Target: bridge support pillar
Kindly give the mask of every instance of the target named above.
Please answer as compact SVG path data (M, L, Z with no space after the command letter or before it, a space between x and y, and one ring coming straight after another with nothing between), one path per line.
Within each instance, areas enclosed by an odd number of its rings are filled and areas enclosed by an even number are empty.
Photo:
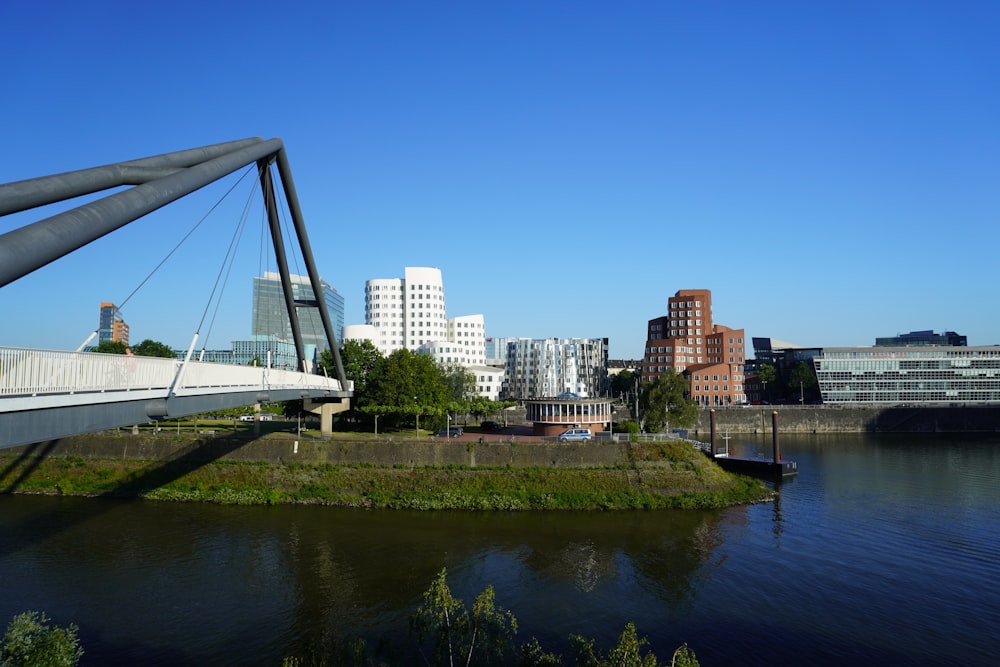
M332 428L333 416L338 413L346 411L349 407L349 401L333 402L314 402L308 399L304 399L304 410L320 416L320 431L322 436L328 437L332 435Z

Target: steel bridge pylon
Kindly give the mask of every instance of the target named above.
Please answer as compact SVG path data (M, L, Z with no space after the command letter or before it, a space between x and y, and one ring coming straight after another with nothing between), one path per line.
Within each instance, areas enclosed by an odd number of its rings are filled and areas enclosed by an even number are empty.
M135 186L0 235L0 288L150 213L250 164L257 163L277 263L282 282L284 299L292 330L300 371L306 372L305 351L296 307L318 307L341 387L348 387L331 319L320 297L322 290L283 142L277 138L266 140L256 137L0 185L0 216L23 211L122 186ZM279 220L274 185L269 166L274 162L276 166L316 301L302 301L294 298Z

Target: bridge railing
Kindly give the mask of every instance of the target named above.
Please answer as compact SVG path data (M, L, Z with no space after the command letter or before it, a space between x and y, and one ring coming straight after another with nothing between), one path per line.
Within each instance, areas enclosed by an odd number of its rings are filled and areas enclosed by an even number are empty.
M260 367L231 365L201 362L190 362L183 373L180 384L177 390L182 393L187 389L220 388L257 388L262 389L277 388L329 389L336 390L341 389L339 381L322 376L291 371Z
M91 353L0 347L0 397L49 394L112 391L126 391L136 389L169 389L175 375L178 362L174 360Z
M6 397L146 390L168 390L173 386L183 363L173 359L4 347L0 347L0 398ZM277 388L293 388L341 390L340 382L323 376L265 368L198 362L189 362L175 391L212 388L236 390Z

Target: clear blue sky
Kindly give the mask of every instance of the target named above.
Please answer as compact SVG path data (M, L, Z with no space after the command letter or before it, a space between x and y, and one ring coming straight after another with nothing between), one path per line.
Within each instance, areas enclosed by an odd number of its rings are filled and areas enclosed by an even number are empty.
M443 271L449 316L483 313L489 336L610 337L612 358L641 357L647 320L665 314L666 298L682 288L712 289L715 322L807 346L872 345L875 337L918 329L957 330L973 345L1000 344L996 270L1000 230L1000 4L992 1L656 2L517 1L489 2L70 2L44 0L0 3L4 145L0 183L254 136L284 140L321 275L346 297L346 323L362 323L365 279L402 277L405 266L435 266ZM99 301L122 302L235 182L234 178L160 211L0 290L2 344L73 350L96 327ZM260 206L253 210L211 329L210 294L250 189L245 180L123 309L135 341L148 338L185 348L197 329L212 349L249 334L252 276L270 266L260 260ZM38 217L0 218L0 233Z

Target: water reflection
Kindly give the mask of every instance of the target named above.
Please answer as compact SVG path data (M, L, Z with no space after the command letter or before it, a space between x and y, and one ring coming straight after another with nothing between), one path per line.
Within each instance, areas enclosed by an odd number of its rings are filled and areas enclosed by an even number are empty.
M623 585L670 603L690 602L696 592L692 579L722 541L718 529L721 513L701 512L480 514L460 513L373 512L316 508L243 508L145 502L9 496L0 498L0 567L8 594L0 604L0 617L8 618L27 608L41 608L79 624L90 655L113 661L99 646L109 645L119 652L129 636L134 642L129 661L172 645L171 658L177 665L176 643L191 647L192 655L207 656L238 640L247 651L285 653L347 637L405 634L406 621L436 572L447 566L454 592L469 601L488 584L496 586L498 603L516 613L572 600L574 605L602 609ZM554 625L562 638L581 627ZM525 591L524 581L545 582Z
M407 619L435 574L446 566L453 593L469 602L488 585L494 585L498 604L517 615L524 639L536 636L547 646L558 646L572 632L595 638L606 647L631 619L661 657L685 640L698 649L702 664L776 664L809 655L811 664L841 664L882 655L889 663L898 658L952 656L977 665L1000 618L1000 596L993 575L1000 552L1000 443L987 439L945 443L921 438L900 439L785 437L782 450L800 463L800 476L783 485L775 503L714 512L550 513L381 512L307 507L226 507L117 500L0 496L0 622L26 609L45 610L57 623L77 622L86 651L84 665L197 665L223 661L233 664L280 664L281 659L362 635L388 655L403 655L407 645Z

